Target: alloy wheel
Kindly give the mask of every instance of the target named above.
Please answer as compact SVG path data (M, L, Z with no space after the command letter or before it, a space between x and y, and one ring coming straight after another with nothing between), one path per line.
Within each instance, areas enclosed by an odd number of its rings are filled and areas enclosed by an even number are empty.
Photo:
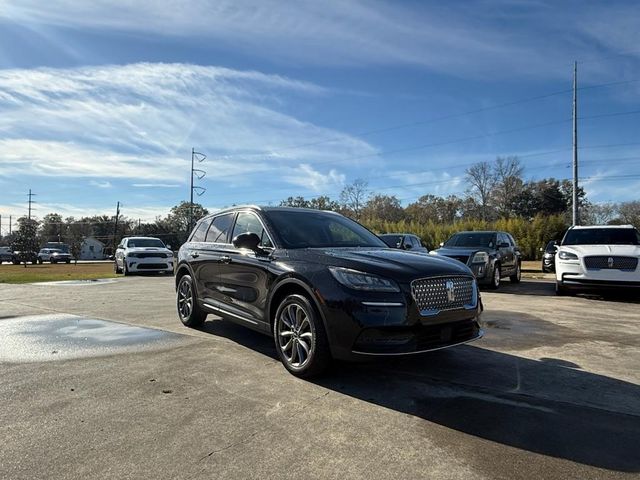
M180 316L183 320L187 320L190 316L193 309L193 296L192 287L189 281L183 280L180 284L178 291L178 311Z
M291 366L297 369L302 368L309 362L313 355L314 351L314 329L308 314L302 306L295 303L291 303L282 309L277 320L277 337L278 345L286 362Z

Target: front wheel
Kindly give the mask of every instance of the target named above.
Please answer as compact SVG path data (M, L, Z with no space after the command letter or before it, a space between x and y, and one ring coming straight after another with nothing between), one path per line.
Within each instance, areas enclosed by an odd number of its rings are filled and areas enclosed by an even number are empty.
M196 328L202 326L206 318L207 314L201 310L197 302L192 278L188 275L185 275L180 278L177 289L177 309L180 320L186 327Z
M557 296L565 296L569 295L569 290L560 283L561 282L556 281L555 288L555 292Z
M114 260L114 271L116 274L120 274L122 273L122 269L118 266L117 260Z
M511 283L519 283L521 280L521 266L520 262L517 262L516 268L516 272L512 275L509 277Z
M332 360L326 333L321 318L307 297L297 294L293 294L286 297L280 304L277 310L274 321L274 338L278 356L287 370L295 376L307 378L321 374L328 368Z
M499 288L501 280L501 271L500 266L499 264L495 264L494 266L491 283L490 284L490 288L495 290Z

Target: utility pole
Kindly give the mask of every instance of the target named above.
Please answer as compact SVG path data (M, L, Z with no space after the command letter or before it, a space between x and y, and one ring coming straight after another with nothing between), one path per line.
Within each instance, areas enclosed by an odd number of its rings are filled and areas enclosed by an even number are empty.
M578 192L578 155L577 110L577 62L574 62L573 83L573 181L572 214L572 225L579 225Z
M198 197L205 193L206 188L198 186L194 186L194 176L198 179L204 178L206 174L206 171L194 168L194 163L196 159L200 163L204 161L206 157L205 154L198 152L192 147L191 158L190 190L189 217L189 230L187 234L193 230L194 221L193 220L193 209L194 205L193 201L194 191Z
M117 235L118 223L120 211L120 203L118 200L117 205L116 213L115 218L114 231L113 248L113 252L115 256L115 252L117 244L116 242L117 240Z
M12 235L12 215L10 215L9 218L9 235Z
M32 189L29 189L28 198L28 216L29 222L31 219L32 203L34 203L32 200L32 196L34 196L37 194L33 194L31 190Z

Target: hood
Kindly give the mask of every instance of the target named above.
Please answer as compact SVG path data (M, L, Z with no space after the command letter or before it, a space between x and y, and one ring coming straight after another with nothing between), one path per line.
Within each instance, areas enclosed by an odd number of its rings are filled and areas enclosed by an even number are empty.
M490 254L494 253L496 251L494 249L487 247L442 247L434 251L437 255L452 256L470 256L477 252L481 251Z
M563 250L576 253L580 256L625 256L640 257L640 246L636 245L568 245L564 246L560 246L558 250Z
M457 261L447 258L426 254L412 253L398 249L370 248L331 248L323 249L319 248L290 251L290 258L314 262L329 266L343 267L384 276L388 276L401 281L410 281L418 278L441 275L473 275L468 267Z
M165 247L129 247L126 251L133 252L160 252L164 253L171 252L171 250L170 250Z

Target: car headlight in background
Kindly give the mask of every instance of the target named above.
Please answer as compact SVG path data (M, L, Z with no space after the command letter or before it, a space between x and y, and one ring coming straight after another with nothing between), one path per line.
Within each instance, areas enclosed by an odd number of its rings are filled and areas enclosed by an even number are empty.
M472 259L472 263L487 263L489 259L489 256L487 252L476 252Z
M371 274L345 268L337 267L329 267L329 270L334 278L343 285L349 288L366 291L387 292L399 292L400 290L396 283L390 280Z
M578 260L578 256L576 254L569 252L565 251L561 251L558 253L559 259L564 260Z

